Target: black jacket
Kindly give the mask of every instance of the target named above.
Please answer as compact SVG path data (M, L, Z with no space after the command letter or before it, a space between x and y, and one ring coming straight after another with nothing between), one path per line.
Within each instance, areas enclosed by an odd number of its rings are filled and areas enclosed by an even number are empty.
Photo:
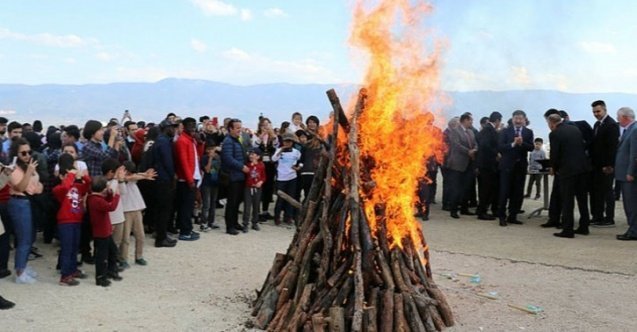
M592 160L593 168L600 169L607 166L614 166L615 162L615 158L619 136L619 127L616 121L609 115L601 123L597 122L594 127L594 133L590 148L590 156Z
M493 171L497 171L498 161L497 163L498 145L498 134L495 128L489 123L484 126L484 127L479 133L477 137L478 145L478 150L476 158L476 168L481 169L488 169Z
M585 146L581 131L575 126L562 123L549 134L550 144L550 161L552 169L563 178L582 174L590 171L590 166L585 151Z

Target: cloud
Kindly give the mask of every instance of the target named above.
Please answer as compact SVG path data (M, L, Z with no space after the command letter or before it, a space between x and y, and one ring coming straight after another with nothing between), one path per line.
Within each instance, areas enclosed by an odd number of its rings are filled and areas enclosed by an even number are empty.
M511 66L511 70L513 75L513 81L518 84L526 86L530 84L531 80L529 76L527 68L523 66Z
M288 15L286 12L279 8L269 8L264 11L264 16L268 17L269 18L278 18L287 17Z
M219 0L192 0L193 4L204 12L204 14L211 16L233 16L238 13L238 9L232 5Z
M240 12L240 19L243 21L248 21L252 20L253 16L252 12L248 9L241 9Z
M616 54L616 49L614 45L610 43L599 42L593 41L582 41L578 43L579 48L588 53L595 54Z
M57 35L49 33L27 34L12 31L4 28L0 28L0 39L7 39L28 42L40 45L63 48L73 48L89 46L99 46L99 42L95 39L89 38L83 38L74 34L61 35Z
M203 42L197 39L193 38L190 43L194 51L198 53L202 53L206 52L207 48L207 45Z
M251 59L251 56L246 52L240 49L236 48L232 48L222 53L225 59L231 60L246 61Z
M99 52L94 56L99 60L104 62L108 62L114 59L115 57L116 56L112 54L107 52L101 51L103 52Z

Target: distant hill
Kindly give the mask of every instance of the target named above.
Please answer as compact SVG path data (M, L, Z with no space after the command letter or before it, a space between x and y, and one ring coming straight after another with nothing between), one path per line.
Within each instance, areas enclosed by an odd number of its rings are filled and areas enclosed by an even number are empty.
M326 120L331 108L324 91L335 87L344 105L356 89L356 85L288 84L282 83L241 86L202 80L168 78L154 83L126 83L71 85L0 85L0 115L23 122L39 119L47 124L82 124L88 119L107 120L112 117L120 118L125 108L130 110L134 120L158 121L171 111L180 115L198 117L202 115L240 118L253 128L260 113L271 118L276 126L290 118L291 113L298 111L306 116L312 114ZM569 93L547 90L520 90L516 91L492 91L448 92L453 102L445 111L447 117L467 111L474 113L476 127L480 117L496 109L507 116L515 109L525 110L529 116L532 127L542 136L546 137L546 126L542 117L545 110L552 107L567 110L573 119L594 120L590 111L590 104L593 100L605 99L613 116L616 109L623 106L637 107L637 94L613 93Z

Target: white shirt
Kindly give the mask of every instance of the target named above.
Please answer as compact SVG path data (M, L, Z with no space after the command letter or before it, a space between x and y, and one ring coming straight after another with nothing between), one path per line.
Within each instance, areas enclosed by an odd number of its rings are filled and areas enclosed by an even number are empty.
M145 210L146 206L140 191L137 185L137 181L130 181L125 183L126 188L126 192L121 194L121 202L123 205L123 211L126 212L140 211Z
M296 165L299 159L301 158L301 154L299 150L292 148L292 151L288 152L284 152L280 153L283 148L279 148L275 153L272 158L273 161L278 162L277 171L277 181L288 181L297 178L297 172L292 167Z
M121 196L119 201L115 210L109 213L110 220L112 225L123 223L125 221L123 205L122 200L126 193L126 186L124 183L120 183L115 179L108 181L109 186L114 193L119 187L119 192Z

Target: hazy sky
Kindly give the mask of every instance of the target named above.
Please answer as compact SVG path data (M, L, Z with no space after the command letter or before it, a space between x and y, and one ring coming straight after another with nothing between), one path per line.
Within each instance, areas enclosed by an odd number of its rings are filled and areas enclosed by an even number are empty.
M241 85L276 82L305 83L322 83L359 82L364 65L348 45L352 0L291 1L199 0L123 0L100 1L72 0L41 1L35 0L3 0L0 6L0 83L71 83L75 84L132 81L152 82L168 77L195 78L227 82ZM637 92L637 52L635 15L637 2L626 0L609 1L545 0L450 0L433 2L434 12L426 22L436 36L446 41L447 47L443 57L443 88L453 90L555 89L574 92Z

